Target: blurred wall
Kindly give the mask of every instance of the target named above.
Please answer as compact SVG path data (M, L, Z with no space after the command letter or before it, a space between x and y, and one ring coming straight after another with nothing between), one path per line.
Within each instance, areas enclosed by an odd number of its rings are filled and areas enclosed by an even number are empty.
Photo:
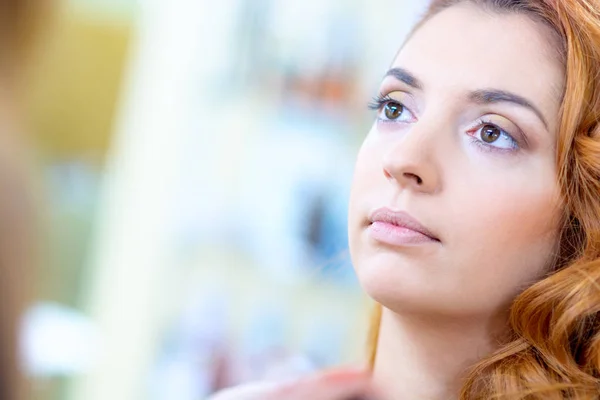
M128 56L134 18L135 3L114 2L71 1L57 1L51 14L44 15L43 29L36 43L31 66L27 72L26 118L35 152L40 196L40 231L41 247L35 285L36 301L26 319L26 331L24 335L26 368L35 378L35 398L54 399L64 398L67 381L82 371L87 362L85 354L92 351L85 348L80 353L79 343L88 347L85 328L89 321L80 310L82 305L82 282L87 273L86 262L93 232L99 186L107 152L113 136L114 117L120 95L124 66Z

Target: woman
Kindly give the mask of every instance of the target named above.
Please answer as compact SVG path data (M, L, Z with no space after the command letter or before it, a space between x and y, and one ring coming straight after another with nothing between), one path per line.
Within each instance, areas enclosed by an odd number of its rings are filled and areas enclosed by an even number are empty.
M350 202L349 225L350 251L361 286L377 303L371 334L371 364L369 370L314 377L282 387L266 388L254 398L240 391L231 398L342 399L370 395L386 399L600 399L600 156L600 3L596 0L436 0L401 49L382 83L373 107L378 117L359 152Z

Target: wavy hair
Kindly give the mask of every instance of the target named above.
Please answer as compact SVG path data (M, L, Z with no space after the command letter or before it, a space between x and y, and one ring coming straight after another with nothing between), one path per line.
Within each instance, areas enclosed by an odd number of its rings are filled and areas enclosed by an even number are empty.
M600 399L600 0L433 0L428 11L415 29L439 12L457 3L468 1L496 12L525 14L549 27L555 35L559 45L558 52L565 69L565 87L561 105L556 157L559 184L564 204L563 226L556 264L547 276L519 294L511 306L509 318L509 340L496 351L475 365L467 374L459 399ZM374 365L381 314L381 305L377 305L372 320L369 338L369 362Z

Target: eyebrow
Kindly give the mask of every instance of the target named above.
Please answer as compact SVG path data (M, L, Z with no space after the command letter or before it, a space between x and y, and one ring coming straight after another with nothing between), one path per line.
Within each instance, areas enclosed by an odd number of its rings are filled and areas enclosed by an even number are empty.
M494 89L485 89L483 90L477 90L471 93L469 97L472 102L479 104L489 104L505 102L516 104L529 109L534 112L543 123L548 130L548 124L541 111L528 100L521 96L507 91Z
M469 96L470 101L479 104L491 104L504 102L516 104L529 109L536 114L548 130L548 122L540 110L531 102L525 98L516 94L504 90L494 89L483 89L471 92ZM390 76L416 89L422 90L424 86L422 82L406 69L397 67L389 69L385 76L386 77Z
M400 81L416 89L422 89L423 85L414 75L405 69L396 67L389 70L385 75L385 77L391 76Z

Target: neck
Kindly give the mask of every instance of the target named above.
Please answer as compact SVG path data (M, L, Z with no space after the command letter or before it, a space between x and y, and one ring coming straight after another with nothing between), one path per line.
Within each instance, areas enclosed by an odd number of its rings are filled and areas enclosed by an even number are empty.
M377 353L373 373L374 382L392 399L417 400L457 399L466 371L479 360L493 351L496 347L494 338L498 337L499 330L493 327L504 326L505 319L483 321L475 318L451 318L416 315L401 315L384 308L382 316L377 346Z

